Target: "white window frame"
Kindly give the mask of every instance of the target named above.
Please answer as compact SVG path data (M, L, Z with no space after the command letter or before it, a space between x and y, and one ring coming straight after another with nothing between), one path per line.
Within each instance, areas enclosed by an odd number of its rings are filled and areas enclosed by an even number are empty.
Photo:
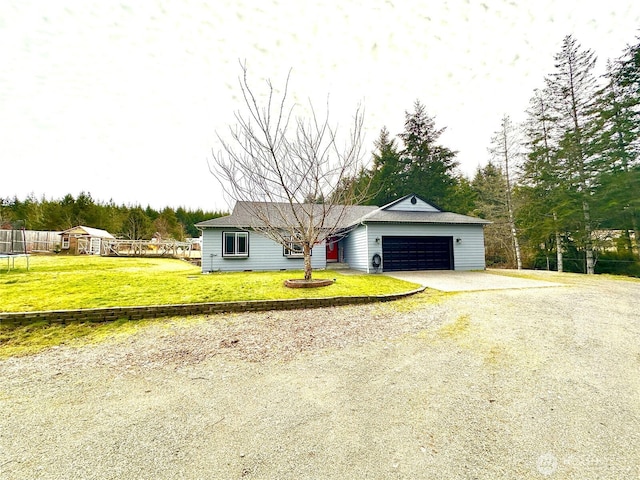
M226 258L245 258L249 257L249 232L231 232L222 232L222 256ZM233 252L227 252L227 236L233 236L234 239L233 244ZM243 237L245 239L245 243L246 251L238 253L239 249L239 239Z
M304 257L303 246L294 241L294 237L290 236L288 239L287 246L283 246L283 255L288 258L300 258Z
M70 236L68 235L63 235L62 238L61 245L61 249L69 249L70 243Z

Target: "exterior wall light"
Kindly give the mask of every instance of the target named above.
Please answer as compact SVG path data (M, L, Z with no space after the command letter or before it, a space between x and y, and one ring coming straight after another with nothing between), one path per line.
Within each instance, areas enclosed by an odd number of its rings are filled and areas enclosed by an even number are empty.
M379 244L380 242L380 237L376 237L375 239L375 243Z
M456 238L456 243L458 244L462 243L462 238Z

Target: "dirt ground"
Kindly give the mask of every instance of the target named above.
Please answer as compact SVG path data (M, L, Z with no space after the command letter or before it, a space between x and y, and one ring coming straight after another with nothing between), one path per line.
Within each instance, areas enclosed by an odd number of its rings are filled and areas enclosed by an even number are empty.
M384 304L299 311L227 315L161 321L131 336L81 348L61 347L34 356L0 361L0 479L346 479L457 478L474 479L640 479L640 282L529 272L527 277L558 282L561 286L434 294L430 291L402 301Z

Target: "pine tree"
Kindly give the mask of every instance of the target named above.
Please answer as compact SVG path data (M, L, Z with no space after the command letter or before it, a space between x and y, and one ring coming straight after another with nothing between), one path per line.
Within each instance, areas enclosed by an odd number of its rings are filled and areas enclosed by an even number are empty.
M491 221L492 223L485 226L484 232L485 240L485 254L488 265L513 265L515 259L513 252L509 223L506 206L505 180L502 170L496 165L490 161L485 167L477 169L475 176L471 182L471 186L475 195L475 207L472 214Z
M562 134L559 145L557 160L562 166L563 177L570 189L575 206L581 209L582 217L582 241L586 258L586 274L593 274L595 265L593 249L593 222L591 216L591 204L596 176L596 162L589 135L594 118L593 100L596 93L596 79L593 72L596 60L594 53L589 50L583 50L571 35L564 38L561 50L555 57L555 71L547 77L547 87L552 97L551 107L556 115L556 123Z
M535 90L527 114L527 119L524 125L525 145L528 151L522 169L521 180L523 184L517 193L523 206L518 213L521 227L526 227L526 235L531 245L552 244L555 251L558 271L563 272L563 256L562 231L566 230L565 223L567 216L566 189L562 182L562 174L560 164L556 161L559 145L556 117L552 110L549 90Z
M374 143L376 149L373 154L373 165L370 171L361 173L361 178L360 182L368 187L370 194L369 204L382 206L408 193L403 191L400 160L400 156L394 139L391 138L389 132L386 127L383 127L378 138Z
M418 194L446 210L452 206L457 179L455 170L459 163L455 160L455 152L437 143L445 129L436 128L435 119L427 114L425 107L417 100L414 105L414 113L405 112L405 125L404 132L399 135L405 148L401 151L401 167L398 173L406 191Z
M629 46L616 62L608 62L605 77L606 84L598 93L596 105L598 114L594 129L596 139L595 148L599 158L599 171L597 199L602 217L606 219L608 228L620 228L630 231L627 236L630 242L632 232L636 240L635 245L636 253L640 256L640 197L637 192L640 191L640 173L636 167L640 161L640 42L634 46ZM633 250L633 245L628 246Z

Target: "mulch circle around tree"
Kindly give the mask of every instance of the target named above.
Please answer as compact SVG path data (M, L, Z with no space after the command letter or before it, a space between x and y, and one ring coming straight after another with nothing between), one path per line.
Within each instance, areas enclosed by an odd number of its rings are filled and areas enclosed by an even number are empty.
M335 280L329 279L314 279L310 280L298 279L289 279L284 282L284 286L291 288L314 288L327 286L333 284Z

